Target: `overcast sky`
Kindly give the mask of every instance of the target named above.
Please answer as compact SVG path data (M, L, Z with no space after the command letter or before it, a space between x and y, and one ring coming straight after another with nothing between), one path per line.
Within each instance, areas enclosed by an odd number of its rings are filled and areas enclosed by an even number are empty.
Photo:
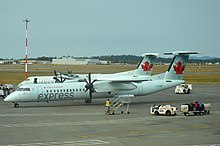
M22 21L27 17L31 20L29 23L29 57L50 56L55 56L60 57L64 55L77 56L116 55L126 54L137 55L148 52L156 52L160 53L177 50L190 50L203 52L203 56L213 56L220 57L220 1L218 0L124 0L0 0L0 51L1 49L0 58L25 58L25 23Z

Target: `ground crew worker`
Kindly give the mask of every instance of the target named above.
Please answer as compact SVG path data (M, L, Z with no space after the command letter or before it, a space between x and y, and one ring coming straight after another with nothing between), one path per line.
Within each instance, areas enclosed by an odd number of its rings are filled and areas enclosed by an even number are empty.
M106 113L108 113L110 109L110 102L108 98L106 101Z

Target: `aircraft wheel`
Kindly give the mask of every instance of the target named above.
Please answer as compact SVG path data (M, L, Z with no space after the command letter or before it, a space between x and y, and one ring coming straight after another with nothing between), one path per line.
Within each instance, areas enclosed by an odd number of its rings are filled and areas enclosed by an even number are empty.
M14 103L14 107L17 108L19 108L19 104L18 103Z
M185 112L184 113L185 116L189 116L189 113Z
M85 99L85 103L91 103L93 101L90 99Z
M127 113L128 114L130 114L129 110Z
M158 111L157 111L155 111L155 115L157 115L158 117L159 113Z
M123 111L121 111L121 114L123 114Z

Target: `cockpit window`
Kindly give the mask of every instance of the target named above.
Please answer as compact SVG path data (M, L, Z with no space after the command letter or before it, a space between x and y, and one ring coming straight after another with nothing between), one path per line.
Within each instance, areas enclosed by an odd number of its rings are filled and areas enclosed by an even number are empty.
M23 91L30 91L30 88L24 88Z
M18 88L17 91L30 91L30 88Z

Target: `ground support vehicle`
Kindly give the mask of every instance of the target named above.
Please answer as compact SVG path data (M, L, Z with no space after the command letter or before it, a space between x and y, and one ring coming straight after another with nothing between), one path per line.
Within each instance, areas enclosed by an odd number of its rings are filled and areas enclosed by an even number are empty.
M211 109L211 103L202 103L202 106L198 107L191 103L192 104L185 104L181 105L181 111L185 116L194 115L200 115L209 114Z
M171 104L167 105L155 105L150 107L150 113L154 115L166 115L167 116L176 115L177 111L177 108L172 106Z
M4 98L14 91L16 87L16 85L10 84L0 84L0 97Z
M175 92L177 94L189 94L192 90L192 84L182 84L177 86L176 85Z

